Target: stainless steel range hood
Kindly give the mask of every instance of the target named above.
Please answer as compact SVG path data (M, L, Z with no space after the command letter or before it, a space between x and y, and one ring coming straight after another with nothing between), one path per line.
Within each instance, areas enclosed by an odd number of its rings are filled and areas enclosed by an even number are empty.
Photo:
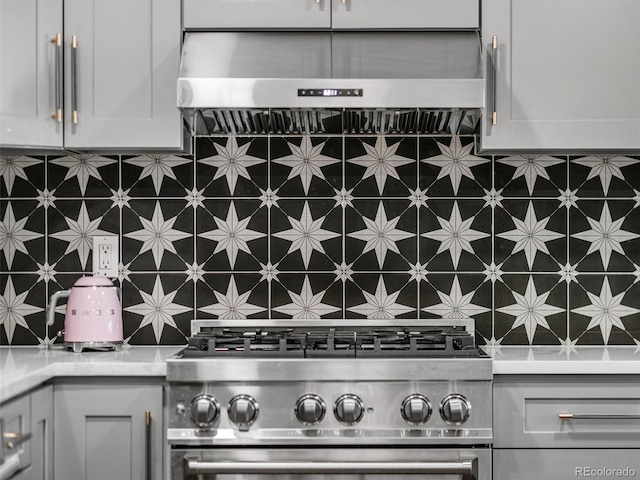
M424 32L185 32L178 86L178 104L196 134L401 133L458 133L475 128L483 102L484 81L482 75L481 48L477 32L430 31Z

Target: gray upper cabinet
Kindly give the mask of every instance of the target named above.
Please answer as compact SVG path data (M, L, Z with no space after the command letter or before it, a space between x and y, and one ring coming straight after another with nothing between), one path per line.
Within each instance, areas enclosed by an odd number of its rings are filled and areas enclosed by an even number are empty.
M433 29L444 28L477 29L479 25L479 0L392 0L333 0L332 7L332 28L337 29Z
M479 0L473 0L275 0L254 1L250 0L184 0L184 26L187 30L210 29L218 30L291 29L343 29L354 30L365 29L369 30L382 29L427 29L450 28L475 29L479 28Z
M179 148L182 140L181 119L176 103L176 82L180 51L180 0L65 0L65 36L68 40L65 61L66 76L69 80L65 85L67 131L65 133L65 147L72 149L94 149ZM72 44L75 38L77 47Z
M482 0L482 39L487 51L487 106L482 129L482 150L640 150L640 30L637 23L640 18L640 3L636 0ZM495 109L496 123L492 124L492 114ZM491 79L495 77L495 96L493 84ZM495 53L493 69L491 58ZM492 46L495 37L496 49Z
M234 0L184 0L184 29L191 29L326 29L330 27L331 21L331 0L278 0L256 1Z
M180 57L181 29L180 0L0 0L2 8L2 63L1 102L2 146L61 148L83 150L132 149L157 150L176 150L182 147L182 120L176 105L176 80ZM61 33L61 47L50 41Z
M56 106L56 98L61 103L62 97L56 90L56 69L62 69L62 51L55 41L57 35L63 33L62 0L0 0L0 146L17 146L63 148L63 125L57 121L57 111L62 105Z

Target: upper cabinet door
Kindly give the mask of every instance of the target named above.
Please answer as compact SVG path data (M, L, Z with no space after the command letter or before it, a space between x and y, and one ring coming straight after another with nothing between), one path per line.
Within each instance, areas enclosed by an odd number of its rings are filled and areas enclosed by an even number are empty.
M193 29L218 29L222 30L245 29L328 29L331 25L331 0L269 0L263 1L225 0L184 0L184 28L188 30Z
M63 125L56 112L61 108L62 95L61 91L62 69L62 0L0 0L0 59L2 63L0 69L0 145L61 148L63 144ZM60 33L60 45L51 41Z
M177 107L176 84L181 43L180 0L65 0L65 68L66 78L65 93L66 111L65 147L71 149L146 149L180 148L182 141L181 117Z
M488 53L488 79L487 106L482 129L482 149L487 150L640 150L640 27L640 3L636 0L482 0L482 37ZM491 80L495 68L495 97ZM496 124L492 124L492 113L495 109ZM494 68L491 61L491 52L495 52ZM495 36L496 48L491 47Z
M479 29L479 0L333 0L332 11L332 27L336 29L437 29L441 28L472 29Z

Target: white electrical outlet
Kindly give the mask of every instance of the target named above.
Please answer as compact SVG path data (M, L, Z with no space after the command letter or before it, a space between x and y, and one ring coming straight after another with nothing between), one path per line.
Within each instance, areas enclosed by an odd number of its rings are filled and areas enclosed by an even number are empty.
M93 273L99 275L104 275L111 278L114 278L118 276L118 265L119 261L118 242L118 236L93 236Z

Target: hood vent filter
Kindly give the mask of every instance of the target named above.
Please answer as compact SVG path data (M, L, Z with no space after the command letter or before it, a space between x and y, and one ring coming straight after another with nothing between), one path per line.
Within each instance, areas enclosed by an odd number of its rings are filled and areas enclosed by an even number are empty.
M480 116L480 109L465 110L461 109L413 109L391 110L369 109L200 109L193 112L189 120L192 134L200 136L229 135L304 135L314 134L361 135L456 134L472 134L476 132Z

